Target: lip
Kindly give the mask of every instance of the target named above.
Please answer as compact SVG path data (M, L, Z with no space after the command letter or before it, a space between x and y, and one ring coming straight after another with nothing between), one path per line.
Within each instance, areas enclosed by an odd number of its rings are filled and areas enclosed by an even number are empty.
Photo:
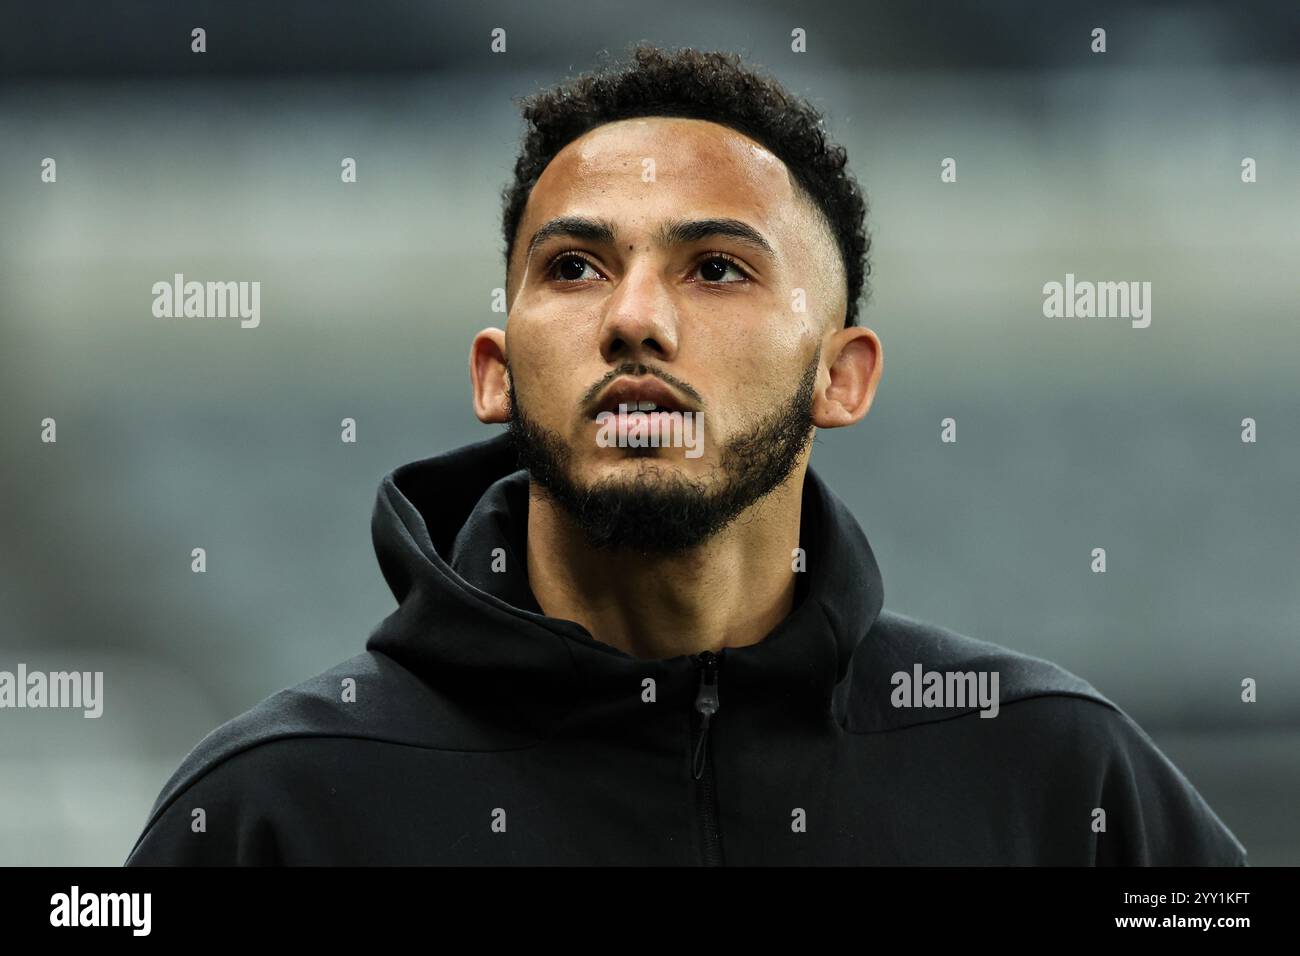
M617 413L620 404L633 405L641 401L654 402L660 411L676 412L688 412L692 410L689 403L682 401L660 379L652 378L637 379L625 376L614 381L605 391L596 404L591 415L593 419L602 411Z

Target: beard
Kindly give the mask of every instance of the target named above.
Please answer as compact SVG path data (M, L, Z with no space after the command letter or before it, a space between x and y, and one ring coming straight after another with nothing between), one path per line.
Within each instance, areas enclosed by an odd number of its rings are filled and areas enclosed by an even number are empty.
M813 395L821 351L820 344L811 363L806 367L792 396L750 429L726 442L720 453L715 482L686 477L672 467L653 465L630 477L610 476L591 483L579 483L570 472L571 450L560 435L530 418L517 400L512 376L508 376L508 432L520 466L566 513L594 550L625 551L647 556L670 556L694 549L722 530L746 509L782 485L791 474L814 434L812 415ZM629 449L630 457L647 457L647 449Z

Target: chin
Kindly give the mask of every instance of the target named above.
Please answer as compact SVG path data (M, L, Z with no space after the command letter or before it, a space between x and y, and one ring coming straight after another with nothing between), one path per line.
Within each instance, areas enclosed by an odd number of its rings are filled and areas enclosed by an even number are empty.
M594 480L620 475L641 474L676 474L689 478L694 474L677 449L652 448L642 449L615 449L601 449L603 453L588 471Z

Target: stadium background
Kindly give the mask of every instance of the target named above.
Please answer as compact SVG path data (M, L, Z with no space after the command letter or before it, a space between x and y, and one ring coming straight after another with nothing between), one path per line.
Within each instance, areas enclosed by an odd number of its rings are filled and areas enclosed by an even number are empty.
M1300 14L1293 4L782 3L191 3L151 3L3 4L0 19L0 668L104 670L106 712L0 711L0 864L119 864L126 856L162 783L203 734L269 695L355 654L392 604L372 555L367 522L380 476L400 464L496 433L473 419L466 362L471 335L505 319L489 307L502 278L499 199L522 131L514 98L591 67L637 40L738 51L822 108L872 202L874 294L862 317L884 342L884 381L871 414L856 428L819 434L812 465L854 509L882 563L886 607L1056 661L1095 684L1139 721L1247 846L1253 864L1300 863L1300 572L1296 377L1300 223ZM262 282L262 325L152 317L150 286L173 276ZM1120 319L1044 319L1042 286L1071 272L1081 279L1152 281L1153 322L1143 331ZM359 443L339 442L341 418L357 419ZM939 421L957 419L958 443L939 443ZM358 183L340 183L341 158L357 158ZM207 29L207 54L190 53L191 27ZM1108 549L1108 574L1088 570L1095 546ZM1259 702L1240 702L1240 680L1257 678ZM489 32L507 28L507 53L489 53ZM39 442L44 417L58 420L58 444ZM958 160L958 182L939 182L942 158ZM57 159L58 184L40 182L40 161ZM1259 442L1242 444L1240 421L1257 419ZM194 546L207 548L207 574L189 570ZM1107 29L1108 53L1089 52L1095 26ZM1242 184L1240 161L1257 160L1258 183ZM793 28L806 29L808 53L790 52Z

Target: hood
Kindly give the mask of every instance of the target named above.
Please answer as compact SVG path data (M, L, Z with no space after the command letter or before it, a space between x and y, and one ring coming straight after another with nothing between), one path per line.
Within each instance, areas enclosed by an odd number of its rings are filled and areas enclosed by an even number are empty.
M636 658L604 642L577 622L545 616L528 586L525 551L529 482L527 472L519 468L507 433L397 468L381 481L372 518L373 541L380 568L399 606L371 634L366 648L389 656L432 686L471 705L490 703L498 717L513 715L521 725L537 729L606 694L625 694L629 683L651 677L680 681L695 668L690 655L652 661ZM883 600L880 572L867 540L852 514L809 466L804 480L800 541L808 564L791 613L759 644L724 649L721 674L728 690L742 687L764 701L825 715L858 647L879 616ZM494 558L504 558L504 571L493 571Z

